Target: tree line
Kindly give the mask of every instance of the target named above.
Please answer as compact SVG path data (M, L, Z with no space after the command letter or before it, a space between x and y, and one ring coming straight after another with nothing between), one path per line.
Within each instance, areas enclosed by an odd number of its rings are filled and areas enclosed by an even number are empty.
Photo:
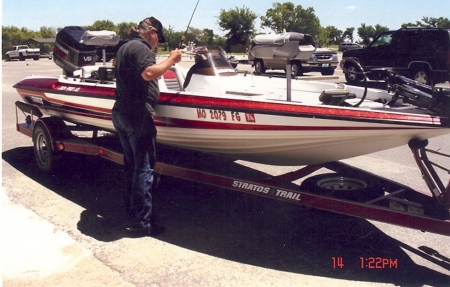
M191 26L185 36L183 31L175 31L171 25L164 27L167 43L161 44L160 50L168 50L178 48L183 34L185 38L185 43L193 42L198 46L219 46L230 52L232 45L249 45L253 37L258 34L255 23L258 16L246 6L227 10L222 9L217 19L217 23L225 36L219 36L210 29L198 29ZM267 10L265 15L259 17L261 22L260 28L269 29L276 33L281 33L285 31L305 33L314 36L319 46L328 46L346 41L355 42L354 36L355 28L350 26L343 31L333 26L321 26L320 21L312 7L304 8L300 5L295 5L291 2L275 3ZM25 44L29 38L54 38L61 28L41 27L39 32L13 26L2 26L2 50L6 52L14 45ZM116 24L108 20L99 20L90 25L84 27L89 30L113 30L123 39L127 39L129 29L137 24L133 22L123 22ZM367 45L376 34L389 30L386 26L378 24L373 26L362 23L356 31L360 44ZM438 18L425 17L414 23L405 23L401 27L423 27L450 28L450 19L442 17ZM50 52L53 47L44 46L44 52Z

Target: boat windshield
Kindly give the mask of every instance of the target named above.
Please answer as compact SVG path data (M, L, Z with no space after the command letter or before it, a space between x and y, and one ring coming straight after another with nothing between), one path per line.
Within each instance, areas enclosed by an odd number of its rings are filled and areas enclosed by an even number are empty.
M195 64L191 68L189 72L196 74L212 76L232 76L236 75L236 71L232 67L225 55L221 50L209 50L205 47L201 47L197 49L195 56Z
M237 75L236 71L231 65L225 55L221 50L209 50L205 47L200 47L195 50L195 63L188 71L183 87L184 90L189 84L193 74L199 75L208 76L233 76Z

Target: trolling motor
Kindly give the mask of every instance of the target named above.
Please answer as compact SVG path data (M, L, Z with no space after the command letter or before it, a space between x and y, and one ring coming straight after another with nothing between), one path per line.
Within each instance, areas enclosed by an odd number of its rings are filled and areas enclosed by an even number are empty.
M392 68L377 68L365 71L356 60L349 58L342 61L341 66L344 72L356 75L356 76L363 77L365 84L365 89L367 89L367 78L386 81L388 85L388 91L394 93L393 98L386 104L389 105L394 104L396 101L401 100L406 103L411 104L416 106L433 112L440 116L450 117L450 89L447 88L435 87L420 83L416 81L403 76ZM352 63L359 69L356 71L352 71L345 69L345 62L347 61Z
M388 85L388 90L394 93L393 99L390 101L394 101L401 99L405 102L431 111L440 116L450 117L450 89L439 87L433 87L408 78L389 68L380 69L374 70L377 74L385 74Z

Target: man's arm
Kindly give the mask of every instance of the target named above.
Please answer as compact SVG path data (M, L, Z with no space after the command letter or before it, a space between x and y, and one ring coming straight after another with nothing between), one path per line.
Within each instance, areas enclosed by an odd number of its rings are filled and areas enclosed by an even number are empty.
M171 52L168 58L164 61L148 67L143 71L141 75L144 80L149 81L155 80L162 76L172 65L181 61L182 51L177 49Z

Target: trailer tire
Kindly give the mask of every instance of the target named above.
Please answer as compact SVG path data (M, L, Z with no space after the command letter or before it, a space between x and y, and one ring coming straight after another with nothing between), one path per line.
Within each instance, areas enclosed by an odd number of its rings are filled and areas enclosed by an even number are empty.
M380 184L368 177L358 176L358 178L346 176L342 174L334 173L327 173L314 176L308 178L303 181L300 188L302 190L339 199L350 200L361 202L365 202L380 197L384 195L384 190Z
M43 171L48 172L52 171L55 167L56 163L56 159L54 157L54 153L51 139L47 130L43 124L39 123L34 127L33 133L33 149L35 158L39 168Z

